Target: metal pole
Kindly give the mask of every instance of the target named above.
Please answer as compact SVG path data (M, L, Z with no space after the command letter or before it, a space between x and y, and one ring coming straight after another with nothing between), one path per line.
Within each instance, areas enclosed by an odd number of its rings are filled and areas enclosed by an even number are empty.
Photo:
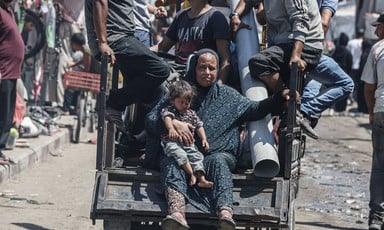
M105 126L105 118L106 96L107 81L108 71L108 56L106 55L102 55L101 57L101 61L100 92L97 97L97 103L98 121L98 125L97 146L96 169L100 171L102 170L102 167L103 157L105 149L104 150L105 142L104 138Z

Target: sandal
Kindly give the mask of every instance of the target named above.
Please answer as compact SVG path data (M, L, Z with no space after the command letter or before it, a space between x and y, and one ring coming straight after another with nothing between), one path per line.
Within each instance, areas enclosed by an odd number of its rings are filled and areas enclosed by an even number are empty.
M163 219L161 224L161 228L164 230L187 230L191 228L186 224L185 224L174 216L170 215L167 215L166 218Z
M219 219L218 224L218 229L221 230L235 230L236 226L236 224L232 218L227 217L223 217Z
M219 230L235 230L236 226L236 224L232 217L232 209L228 210L230 209L224 208L226 209L221 209L219 214L218 229Z
M0 153L0 165L4 165L15 164L15 162L8 157L6 156L1 152Z

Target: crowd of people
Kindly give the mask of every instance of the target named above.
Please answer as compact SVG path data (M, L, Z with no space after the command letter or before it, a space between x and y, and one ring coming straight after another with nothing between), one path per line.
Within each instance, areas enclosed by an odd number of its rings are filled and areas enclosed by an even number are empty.
M106 103L106 120L115 124L120 132L129 133L123 122L123 112L127 106L136 103L151 103L152 109L146 116L145 126L151 147L146 150L146 158L153 159L164 153L157 166L161 173L161 180L168 205L168 214L162 222L162 229L189 229L185 215L186 200L202 212L217 213L219 229L235 229L236 225L233 215L232 174L239 159L240 127L244 122L261 119L270 113L284 117L285 103L289 98L288 82L291 63L297 63L300 70L307 76L301 95L297 94L297 101L301 100L297 121L307 136L316 139L320 138L314 129L322 113L330 107L339 112L345 111L349 96L358 102L359 112L368 113L372 129L373 152L369 229L382 229L384 216L384 190L382 184L384 173L383 150L382 146L384 115L383 100L384 32L384 14L380 16L374 24L379 41L371 48L359 30L351 41L343 32L335 41L335 50L328 55L324 55L324 46L331 20L337 10L338 0L294 0L274 1L240 0L228 17L214 6L227 5L225 1L191 0L183 2L185 8L177 12L175 5L164 6L162 1L150 2L146 0L84 0L84 14L81 20L72 16L69 2L55 1L60 16L70 24L69 29L61 33L62 41L68 41L68 53L70 58L61 58L56 67L59 76L69 69L91 72L100 60L101 55L107 55L111 64L118 68L124 79L123 87L110 90ZM16 100L16 82L23 74L25 42L15 21L14 12L11 6L12 0L0 0L0 86L0 163L4 164L10 161L3 152L13 126ZM271 95L262 101L253 101L242 95L229 79L236 75L237 68L231 64L231 40L239 30L249 28L240 18L251 10L255 10L259 24L267 26L268 47L251 57L248 64L252 78L262 81ZM168 94L161 98L153 93L172 75L170 65L152 51L170 52L174 53L177 66L183 79L171 85ZM75 113L77 91L67 90L63 93L62 108L65 113Z

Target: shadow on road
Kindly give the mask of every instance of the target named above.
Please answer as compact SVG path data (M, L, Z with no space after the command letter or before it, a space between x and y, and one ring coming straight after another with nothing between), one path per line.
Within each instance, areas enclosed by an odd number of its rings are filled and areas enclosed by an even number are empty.
M50 229L46 228L30 223L12 223L12 224L20 227L25 229L32 230L48 230Z
M336 229L345 230L361 230L361 228L347 227L334 226L330 224L322 222L304 222L296 221L296 224L307 226L308 226L308 229L310 229L310 226L316 227L320 227L326 229L333 229L338 230Z
M372 128L370 124L368 123L363 123L359 124L359 126L360 127L370 130Z

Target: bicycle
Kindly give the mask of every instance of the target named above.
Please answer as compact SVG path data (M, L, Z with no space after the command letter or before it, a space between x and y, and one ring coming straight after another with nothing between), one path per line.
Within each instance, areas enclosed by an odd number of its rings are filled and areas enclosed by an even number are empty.
M64 81L63 81L65 89L71 89L80 91L77 102L76 109L76 114L77 122L73 138L73 143L79 143L81 136L83 136L86 127L88 128L87 132L94 132L96 128L97 124L96 102L96 98L95 94L100 91L100 74L96 74L79 71L67 71L64 75Z

